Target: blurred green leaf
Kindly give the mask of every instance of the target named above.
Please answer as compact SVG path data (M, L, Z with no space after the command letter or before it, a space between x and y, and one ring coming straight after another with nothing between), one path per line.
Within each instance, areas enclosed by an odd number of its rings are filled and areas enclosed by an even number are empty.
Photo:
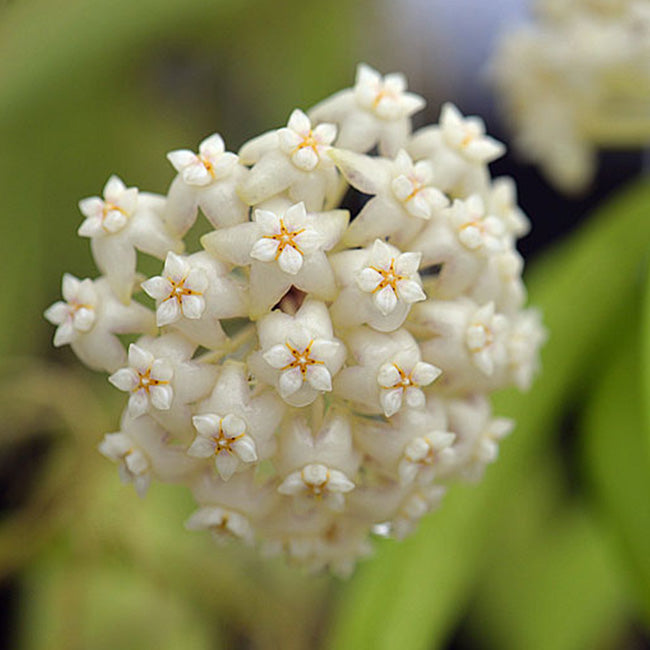
M343 590L329 642L334 649L371 647L375 649L402 647L412 650L440 647L462 611L481 562L482 544L494 527L507 525L500 515L503 505L525 479L529 458L555 430L554 421L579 385L586 369L599 360L599 350L609 342L611 326L635 301L635 276L650 243L650 220L647 216L650 199L650 184L640 184L623 193L598 211L588 223L541 259L529 275L530 302L541 309L551 337L542 354L544 371L529 394L521 397L510 391L496 397L496 410L515 418L518 425L512 439L504 442L501 461L489 470L484 483L472 491L455 487L441 511L426 519L416 536L403 545L382 545L376 560L361 568L349 586ZM357 610L363 602L362 616Z
M641 378L642 403L643 407L643 417L645 428L646 448L648 459L650 459L650 252L649 256L646 260L646 277L643 304L641 326L641 349L642 355Z
M601 363L598 388L593 395L584 421L583 448L587 468L593 485L597 508L605 521L619 550L625 573L636 594L637 608L650 625L650 508L648 502L650 491L650 464L647 451L647 441L642 425L644 408L647 404L643 387L640 381L639 332L632 329L638 322L634 317L639 311L630 309L628 327L615 333L617 344L610 364Z
M539 457L528 465L527 481L520 483L517 493L508 501L502 528L492 531L486 550L486 565L478 592L478 597L472 608L469 619L471 633L481 646L510 650L583 650L587 648L617 648L625 625L622 586L603 535L586 513L585 504L575 499L568 500L564 487L564 479L551 454Z

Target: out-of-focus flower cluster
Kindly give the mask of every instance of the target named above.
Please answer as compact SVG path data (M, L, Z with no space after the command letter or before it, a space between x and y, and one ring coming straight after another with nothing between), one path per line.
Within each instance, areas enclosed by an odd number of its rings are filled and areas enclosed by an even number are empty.
M195 151L175 150L167 156L177 173L165 197L142 192L111 176L101 196L81 200L81 236L88 237L101 276L94 280L63 276L63 298L44 314L57 327L54 345L69 344L86 366L109 373L109 383L129 396L118 432L106 434L98 449L118 464L121 478L143 495L152 479L185 485L192 490L199 507L186 523L189 529L209 529L219 541L234 537L313 569L327 567L340 574L350 574L357 559L369 553L371 532L404 538L425 513L437 507L450 480L478 480L514 423L492 415L489 394L505 386L530 387L544 333L538 312L527 308L516 239L528 231L528 220L517 206L512 179L491 179L486 165L503 153L503 146L485 134L484 123L445 104L439 124L411 133L411 115L424 106L424 99L408 91L402 74L382 75L360 64L355 86L336 94L306 112L294 109L286 125L247 142L237 154L228 152L220 135L210 135ZM201 239L202 251L185 251L184 238L201 212L214 229ZM350 186L369 197L355 218L339 206ZM144 253L165 262L159 275L146 279L138 273L138 255Z
M646 0L537 0L537 19L534 23L505 33L492 63L492 71L508 119L516 133L516 145L523 156L540 165L546 177L565 192L582 191L594 177L598 147L640 148L650 143L650 3Z

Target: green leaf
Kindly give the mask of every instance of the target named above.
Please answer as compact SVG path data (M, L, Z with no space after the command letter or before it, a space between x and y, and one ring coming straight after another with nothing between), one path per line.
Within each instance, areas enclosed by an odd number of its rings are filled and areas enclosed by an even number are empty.
M502 528L493 532L486 548L486 568L480 580L478 596L469 616L470 632L482 646L504 650L548 650L580 650L597 647L616 647L625 625L623 590L610 551L600 531L588 515L583 503L568 500L558 461L549 454L538 458L527 467L527 481L521 483L517 492L509 501Z
M650 185L641 183L604 206L591 221L538 262L529 277L530 303L541 308L551 336L543 352L544 371L528 395L501 394L495 401L497 410L515 418L519 424L511 440L504 442L501 460L490 470L482 485L471 491L455 488L441 511L431 516L413 539L402 545L384 545L375 560L361 569L355 579L344 589L332 628L329 647L339 649L407 647L411 650L440 647L465 607L481 557L482 544L495 526L504 525L500 515L505 503L526 478L527 462L555 429L554 422L575 390L583 381L583 374L598 358L598 352L610 339L610 325L633 304L636 271L650 244ZM362 616L357 611L363 602Z
M583 426L583 448L586 466L593 484L596 506L616 543L625 572L636 598L638 609L650 625L650 508L648 502L650 491L650 463L648 459L647 440L641 424L647 402L640 379L641 371L638 351L639 339L638 332L629 327L615 332L617 345L610 364L601 364L598 388L593 395ZM630 310L629 319L635 324L635 310Z

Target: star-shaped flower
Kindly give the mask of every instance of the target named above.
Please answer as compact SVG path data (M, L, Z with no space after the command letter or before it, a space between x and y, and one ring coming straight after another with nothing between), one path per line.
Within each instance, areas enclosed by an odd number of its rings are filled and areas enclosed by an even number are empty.
M276 387L281 397L292 406L304 406L314 401L320 393L332 391L332 378L340 369L345 358L345 346L334 337L328 310L323 303L307 299L294 317L281 312L273 312L260 321L258 327L261 350L252 355L249 362L256 375L262 380Z
M248 308L242 288L236 280L228 276L226 267L204 252L196 253L187 257L178 256L170 252L166 259L162 275L153 277L142 283L142 287L148 295L156 300L156 319L159 327L171 325L199 344L212 348L218 347L224 341L224 334L219 322L220 318L231 318L246 315Z
M144 192L139 194L137 188L127 188L119 178L113 174L105 185L103 193L104 198L94 197L83 199L78 206L86 218L78 230L78 235L91 238L91 249L97 266L107 278L116 296L125 304L130 301L135 282L137 257L136 249L163 260L169 250L179 252L183 249L183 243L170 235L162 219L162 214L165 204L165 198Z
M225 363L210 397L198 405L193 421L197 436L188 450L188 455L198 458L214 458L216 469L223 480L228 480L235 471L249 467L251 463L267 458L276 450L273 437L285 410L285 405L272 391L268 390L252 397L247 379L245 365L230 360Z
M425 103L422 97L406 91L406 78L401 74L389 74L383 77L375 70L365 64L360 64L357 68L355 87L339 92L321 102L309 111L311 118L317 122L326 121L339 123L339 133L336 146L359 152L368 151L378 144L382 155L395 155L400 147L404 146L411 130L410 119L411 115L424 107Z
M330 155L348 182L357 189L373 196L364 206L345 234L345 242L352 247L369 243L374 239L388 237L390 242L400 246L414 239L429 219L439 214L449 203L448 197L433 185L431 165L425 161L414 163L406 151L400 150L394 160L368 156L341 149L333 149Z
M186 149L177 150L169 153L167 157L178 173L168 192L168 203L164 214L166 222L172 231L180 236L184 235L194 223L200 208L212 225L216 228L232 225L246 221L248 216L248 207L238 196L237 189L247 174L247 169L239 164L238 155L225 151L225 145L221 136L216 133L201 141L198 154Z
M382 334L360 326L346 337L346 342L359 365L346 367L337 378L335 385L336 394L358 404L370 413L383 413L386 417L390 417L399 411L405 401L409 408L422 409L425 404L425 396L421 388L430 385L441 373L440 368L421 361L420 351L417 343L409 333L402 329L397 330L389 334Z
M305 497L323 502L329 509L339 512L345 508L345 493L349 492L354 489L355 485L344 473L321 464L309 464L298 470L288 475L278 487L278 492L285 495Z
M125 351L116 334L148 332L155 328L154 317L151 311L135 302L125 305L116 299L105 278L80 280L69 274L64 274L62 285L63 301L56 302L45 311L44 316L50 322L58 326L54 338L54 345L58 347L63 345L70 344L74 352L85 364L94 369L113 372L123 364L126 358Z
M319 213L307 213L304 203L298 203L281 212L255 210L253 222L218 230L203 237L201 241L206 250L218 258L239 266L250 266L250 314L252 318L257 318L266 313L293 286L321 300L334 300L337 291L334 276L326 254L339 240L348 223L349 215L347 211L341 210Z
M238 153L243 163L254 165L240 188L240 195L250 205L256 205L283 194L293 202L304 202L309 211L322 210L327 198L332 199L338 191L338 174L331 160L327 154L336 135L336 127L331 124L321 124L313 129L309 118L298 108L292 112L286 127L264 134L245 144Z

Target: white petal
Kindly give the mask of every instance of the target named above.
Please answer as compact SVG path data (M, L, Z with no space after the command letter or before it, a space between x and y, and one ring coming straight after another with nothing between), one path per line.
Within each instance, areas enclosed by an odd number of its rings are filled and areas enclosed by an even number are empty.
M149 401L147 393L144 389L140 389L131 395L128 402L128 413L132 418L136 418L146 413L149 409Z
M60 347L72 343L77 337L77 333L69 320L63 323L56 329L53 341L53 345L56 347Z
M327 361L333 358L337 353L340 348L340 343L336 341L332 341L325 339L315 339L312 344L310 350L310 355L313 359L321 361Z
M209 437L217 435L219 431L221 418L215 414L200 414L202 415L197 415L192 418L192 422L197 431L203 436Z
M395 262L395 270L400 275L404 275L411 276L417 273L422 257L422 253L418 252L407 252L399 255Z
M266 210L256 209L254 216L254 221L261 227L263 232L268 235L272 235L279 234L281 230L279 217L273 212Z
M150 397L152 405L159 410L168 410L171 406L173 399L173 390L171 386L166 384L161 384L157 385L150 386Z
M329 123L321 123L313 129L313 136L318 142L326 145L330 145L336 139L337 129L336 125Z
M405 394L406 402L409 407L419 409L423 408L426 402L425 396L422 390L419 388L411 386L406 389Z
M81 284L80 280L68 273L64 273L62 281L62 294L65 301L69 302L75 299L79 290L80 284Z
M67 303L61 301L57 301L48 308L44 313L44 317L52 324L59 325L67 319L70 313L70 309Z
M289 245L284 248L278 259L278 263L282 271L292 275L294 275L298 273L302 267L303 263L303 255L292 246Z
M123 181L117 175L111 175L108 180L103 189L103 195L105 199L112 203L117 203L120 199L121 195L126 191L126 187Z
M294 356L290 352L286 345L282 344L277 344L266 351L263 355L264 360L272 367L278 369L283 368L289 364L294 360Z
M311 123L307 115L301 109L295 109L291 114L288 122L287 127L302 135L307 135L311 129Z
M168 382L172 380L174 375L174 369L170 361L166 359L155 359L151 365L151 377L159 381Z
M72 320L74 328L81 332L86 332L90 330L94 324L95 320L95 313L94 309L82 307L75 312Z
M391 261L394 257L393 250L390 246L380 239L376 239L373 244L371 254L371 258L373 265L383 268L389 268Z
M180 172L187 167L200 161L194 152L185 149L170 152L167 154L167 158L177 171Z
M117 388L122 391L129 392L135 389L139 383L139 376L137 372L131 368L123 368L108 377L108 381Z
M209 184L213 179L211 175L203 163L199 159L196 162L186 167L182 172L182 177L185 183L189 185L202 186Z
M380 367L377 377L377 383L383 388L389 388L399 383L401 376L396 366L391 363L386 363Z
M215 466L221 477L225 482L233 475L240 463L238 457L231 453L226 451L220 451L215 458Z
M411 377L416 384L420 386L426 386L430 384L442 374L442 370L433 365L425 362L417 362L414 367L411 373Z
M167 255L164 266L163 276L170 278L176 282L179 282L185 279L190 270L189 264L185 260L184 258L170 251Z
M91 238L101 236L105 234L102 228L102 221L101 217L91 217L85 219L78 229L77 234L82 237L87 237Z
M172 290L172 286L168 279L161 276L156 276L147 280L141 284L143 290L151 297L157 300L162 300L167 298L170 294Z
M330 491L343 493L348 492L354 489L355 485L344 473L338 470L332 469L330 472L330 476L327 487Z
M182 316L182 312L179 304L175 297L172 297L160 303L156 311L156 321L158 326L162 327L166 325L171 324L179 320Z
M367 267L360 271L356 277L357 284L362 291L369 293L373 292L375 290L382 280L382 275L374 269Z
M380 400L384 413L388 417L390 417L399 411L402 405L402 388L397 388L395 389L381 391Z
M306 377L308 383L315 389L319 391L331 391L332 389L331 374L324 365L316 364L310 366L307 368Z
M220 134L216 133L204 139L199 145L199 152L203 155L215 159L221 156L225 151L225 144Z
M289 495L294 495L304 491L305 489L305 485L300 472L293 472L286 477L282 483L278 486L277 490L280 494Z
M392 287L388 285L375 294L374 300L376 305L383 315L387 315L393 312L397 304L397 297Z
M412 280L401 280L397 282L397 291L400 299L409 304L420 301L425 300L426 296L420 284Z
M221 423L222 428L225 434L229 438L234 438L243 434L246 430L246 424L243 419L233 414L227 414L223 419Z
M80 210L83 215L89 218L100 217L103 215L104 201L98 197L90 197L81 200L78 204Z
M258 459L255 443L251 437L246 435L241 438L232 444L232 448L237 455L242 461L247 463L254 462Z
M299 149L292 155L291 160L300 170L311 171L319 164L320 159L317 153L310 147L304 147Z
M280 394L283 398L291 395L298 391L303 386L303 379L302 374L299 368L293 368L283 372L280 376L278 384Z
M250 257L265 262L273 261L276 257L279 244L278 240L272 239L269 237L263 237L256 241L250 252Z
M143 373L150 369L154 361L154 355L135 344L130 344L128 352L128 361L130 366L138 371L138 372Z
M200 268L188 268L188 270L184 284L186 288L197 293L203 293L207 290L209 283L207 275L204 269Z
M189 456L197 458L210 458L214 453L215 447L215 443L211 440L205 437L197 436L192 445L188 448L187 453Z
M182 313L186 318L194 320L201 318L206 306L204 297L197 295L183 295L181 300L182 304Z

